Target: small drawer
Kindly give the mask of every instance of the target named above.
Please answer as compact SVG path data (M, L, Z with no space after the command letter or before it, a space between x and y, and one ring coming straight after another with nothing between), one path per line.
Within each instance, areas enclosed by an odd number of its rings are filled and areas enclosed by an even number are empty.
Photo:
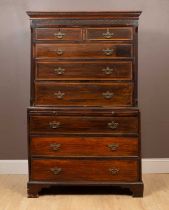
M48 40L65 41L78 41L82 40L82 30L79 28L36 28L35 31L35 39L38 40Z
M67 182L72 181L76 182L83 181L100 181L104 182L105 181L109 182L118 181L139 181L139 174L138 172L139 164L137 160L111 160L113 159L104 160L82 159L84 160L74 159L33 159L31 163L31 172L30 176L31 180L35 180L42 181L40 180L51 181L55 181L55 182L59 181Z
M109 28L89 28L85 30L87 30L86 33L87 40L119 40L132 40L133 38L133 31L132 27L111 27Z
M100 134L138 134L138 130L139 126L138 121L138 117L136 116L134 117L129 115L124 117L103 117L99 116L94 117L90 116L58 116L52 115L54 116L40 115L32 115L34 116L30 116L30 133L33 134L43 134L47 133L50 134L54 133L59 134L59 133L63 134L68 133L68 134L75 133L80 133L85 134L89 133Z
M31 149L31 155L34 156L138 156L138 138L136 137L31 137L31 143L30 141Z
M66 83L46 82L35 82L35 105L39 106L44 105L53 106L60 105L58 106L64 105L62 106L68 105L72 106L73 105L78 106L82 105L95 106L132 106L133 102L133 83L126 82L112 83L84 83L86 84L80 83Z
M132 80L132 62L128 61L115 62L109 61L97 61L91 62L93 61L83 61L77 62L79 61L73 62L69 61L69 62L66 61L62 62L60 61L56 62L52 62L38 61L36 64L36 80L88 80L86 79L94 80L98 79L101 80Z
M131 44L113 44L109 43L104 44L102 43L80 44L72 44L68 43L64 44L57 43L59 44L54 43L56 44L36 44L35 49L35 57L38 58L60 58L58 59L65 58L91 58L96 59L105 58L103 59L112 58L131 58L133 55L133 49Z

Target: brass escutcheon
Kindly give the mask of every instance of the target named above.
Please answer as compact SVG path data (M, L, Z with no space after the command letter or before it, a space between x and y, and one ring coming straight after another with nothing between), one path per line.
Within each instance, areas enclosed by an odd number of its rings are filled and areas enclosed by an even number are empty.
M55 167L53 168L50 169L50 170L54 175L58 175L62 170L61 168Z
M60 67L56 68L54 68L54 73L55 71L58 75L62 75L64 72L66 70Z
M105 99L111 99L114 95L114 93L113 92L105 91L107 92L103 92L102 94Z
M113 70L113 68L111 68L107 66L107 67L102 69L103 72L107 75L108 75L112 74Z
M119 144L109 144L107 145L112 151L116 151L119 146Z
M65 33L62 33L60 30L58 33L54 33L54 37L55 36L59 39L63 39L65 35Z
M106 48L107 49L103 49L103 53L107 56L109 56L113 54L114 49Z
M112 129L116 129L119 125L119 123L113 121L108 123L108 127Z
M60 91L56 92L55 91L54 96L55 96L59 99L62 99L64 96L66 94Z
M104 37L104 38L109 39L113 37L114 33L111 33L108 28L106 32L102 34Z
M109 171L110 171L112 175L114 175L118 174L119 170L120 169L114 168L110 168Z
M53 143L51 145L50 143L50 148L51 146L52 150L56 151L60 149L61 145L62 144Z
M49 124L50 128L55 129L59 128L60 126L60 122L58 122L52 121L54 122L49 122Z

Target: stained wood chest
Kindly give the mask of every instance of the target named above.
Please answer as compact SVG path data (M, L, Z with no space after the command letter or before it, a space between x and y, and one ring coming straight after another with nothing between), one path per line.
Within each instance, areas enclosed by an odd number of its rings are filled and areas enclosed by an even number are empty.
M138 55L138 19L141 13L138 11L130 12L27 12L30 17L31 27L31 91L30 106L27 113L28 119L28 152L29 168L28 197L37 197L41 189L55 185L61 185L66 186L70 185L103 186L118 186L124 188L129 188L135 197L141 197L143 194L143 185L141 173L141 144L140 121L140 113L138 107L137 85Z

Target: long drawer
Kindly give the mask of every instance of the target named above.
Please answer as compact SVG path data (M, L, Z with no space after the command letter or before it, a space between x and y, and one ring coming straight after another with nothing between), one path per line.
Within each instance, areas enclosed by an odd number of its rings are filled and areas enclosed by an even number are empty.
M30 116L30 133L63 133L102 133L107 134L105 133L112 134L138 134L139 124L138 116L112 117L103 117L99 116L95 117L89 116L58 116L52 115L54 116L41 115L35 116L37 115L34 115Z
M88 156L138 156L138 137L60 137L62 136L55 137L39 137L35 136L37 137L31 137L30 141L31 155L34 156Z
M88 58L92 59L109 58L131 58L133 55L133 48L131 44L112 44L104 43L78 44L63 44L57 43L59 44L36 44L35 47L35 57L38 58Z
M133 83L126 82L120 83L119 82L115 83L66 83L46 82L35 82L35 104L38 105L58 106L63 105L67 105L71 106L74 105L78 106L82 105L95 106L109 106L111 103L111 106L132 106L133 102Z
M86 79L95 80L97 79L102 80L132 80L132 62L128 61L115 62L111 61L101 61L103 62L97 61L87 61L80 61L73 62L69 61L69 62L66 61L62 62L58 61L56 62L42 61L38 61L36 64L36 80L88 80Z
M33 159L31 163L32 170L30 176L31 180L35 180L42 181L40 180L51 181L76 181L74 182L83 181L102 181L102 182L106 181L110 182L117 181L139 181L139 171L138 173L139 164L137 160L112 160L110 159L106 160L102 160L82 159L84 160L73 159L69 159Z

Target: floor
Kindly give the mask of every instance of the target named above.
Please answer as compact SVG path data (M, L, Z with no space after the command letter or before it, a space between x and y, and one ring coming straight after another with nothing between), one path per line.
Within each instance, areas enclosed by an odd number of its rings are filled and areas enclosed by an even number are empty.
M169 210L169 174L146 174L142 177L145 185L144 198L134 198L128 195L120 195L104 194L99 195L97 194L93 195L81 194L83 195L72 194L68 194L44 195L37 198L27 198L26 190L27 175L0 175L0 210Z

